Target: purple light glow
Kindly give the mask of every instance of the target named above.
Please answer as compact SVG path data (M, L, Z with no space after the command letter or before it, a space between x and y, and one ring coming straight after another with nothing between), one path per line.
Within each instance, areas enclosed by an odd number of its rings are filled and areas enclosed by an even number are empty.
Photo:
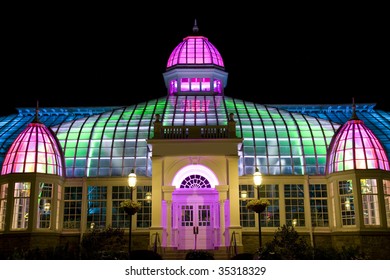
M63 168L61 154L55 138L47 127L40 123L30 123L25 130L20 133L11 146L5 157L2 168L1 174L3 175L11 173L28 173L33 172L51 174L55 174L61 176L63 175Z
M356 169L380 169L389 171L390 169L388 159L383 147L374 134L364 125L363 121L353 119L344 124L337 133L330 146L329 161L327 165L328 173Z
M208 40L208 39L202 36L190 36L185 38L184 38L182 42L175 48L168 59L167 68L177 65L190 64L213 64L224 68L224 64L221 56L219 52Z
M189 165L184 167L178 171L172 181L172 186L176 186L174 187L179 188L184 179L191 175L197 174L202 176L206 178L209 182L211 186L211 188L215 188L216 185L219 185L219 182L216 176L212 170L205 166L203 165L198 164L194 165Z

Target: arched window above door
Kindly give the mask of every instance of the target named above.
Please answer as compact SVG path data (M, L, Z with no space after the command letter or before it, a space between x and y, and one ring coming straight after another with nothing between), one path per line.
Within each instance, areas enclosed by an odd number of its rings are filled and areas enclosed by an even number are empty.
M218 179L214 172L208 167L201 164L192 164L185 166L178 171L175 175L172 181L172 185L178 188L193 188L185 185L198 184L203 185L205 181L202 183L202 180L206 180L210 188L215 188L216 185L220 185Z
M180 186L180 188L211 188L211 185L209 181L204 177L203 176L194 174L187 177L183 180Z

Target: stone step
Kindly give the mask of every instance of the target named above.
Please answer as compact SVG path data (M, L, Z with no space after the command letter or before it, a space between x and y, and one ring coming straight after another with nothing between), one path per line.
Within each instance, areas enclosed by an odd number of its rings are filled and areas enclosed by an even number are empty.
M193 251L191 250L166 250L163 252L159 254L161 254L163 259L166 260L185 260L187 253ZM229 253L224 250L208 250L214 257L215 260L226 260L230 259L230 257Z

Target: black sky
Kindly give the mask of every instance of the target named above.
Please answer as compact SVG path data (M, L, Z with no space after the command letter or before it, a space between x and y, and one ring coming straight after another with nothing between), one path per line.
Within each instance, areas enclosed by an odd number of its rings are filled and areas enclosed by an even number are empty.
M197 19L200 35L206 36L222 55L229 76L225 95L263 104L351 103L354 97L356 103L377 103L377 108L390 110L390 106L386 100L389 93L388 73L389 63L388 26L383 7L352 6L344 7L287 7L271 9L254 5L221 9L208 4L209 6L156 9L153 13L145 8L138 8L114 6L72 7L27 7L10 9L2 37L3 55L3 72L2 95L3 109L1 114L8 114L18 107L34 107L38 100L41 107L83 106L106 106L129 105L167 95L162 75L170 53L186 36L191 35L193 23Z

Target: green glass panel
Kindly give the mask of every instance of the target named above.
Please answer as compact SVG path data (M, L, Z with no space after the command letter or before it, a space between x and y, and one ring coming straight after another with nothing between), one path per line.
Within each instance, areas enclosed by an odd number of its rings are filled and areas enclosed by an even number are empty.
M317 156L317 158L318 164L323 165L327 164L326 163L326 156Z
M308 139L306 138L307 139L302 139L302 142L304 146L309 145L313 145L313 143L312 139Z
M304 146L304 153L307 155L314 155L315 153L314 146Z
M279 140L279 145L282 146L290 146L290 141L288 140Z
M83 148L88 147L89 143L89 141L83 140L84 141L79 141L78 143L78 147L81 148Z
M288 137L288 133L285 131L278 131L278 137L281 138L287 138Z
M324 146L316 146L316 151L318 154L322 154L325 155L327 151L326 147Z
M301 131L301 133L302 137L307 138L313 137L312 136L310 131Z
M66 166L73 166L74 162L74 159L72 158L65 158L65 162Z
M276 132L274 131L266 131L266 137L275 138L276 136Z
M75 148L77 143L76 141L67 141L66 143L66 147L67 149L70 148Z
M290 155L291 153L290 147L286 146L280 146L279 148L281 156L282 155Z
M77 140L79 135L79 133L74 133L72 132L68 134L67 140Z
M87 151L89 151L85 148L80 148L76 150L78 151L77 152L76 157L86 157L87 155Z
M68 147L65 151L65 157L73 157L75 154L75 148L69 148L68 150Z
M306 163L308 165L315 165L316 163L316 158L312 157L305 157Z
M91 134L89 133L84 133L84 130L82 134L81 132L79 139L82 140L89 140L91 136Z
M295 138L299 137L299 136L298 132L294 131L289 131L289 137L291 138Z

